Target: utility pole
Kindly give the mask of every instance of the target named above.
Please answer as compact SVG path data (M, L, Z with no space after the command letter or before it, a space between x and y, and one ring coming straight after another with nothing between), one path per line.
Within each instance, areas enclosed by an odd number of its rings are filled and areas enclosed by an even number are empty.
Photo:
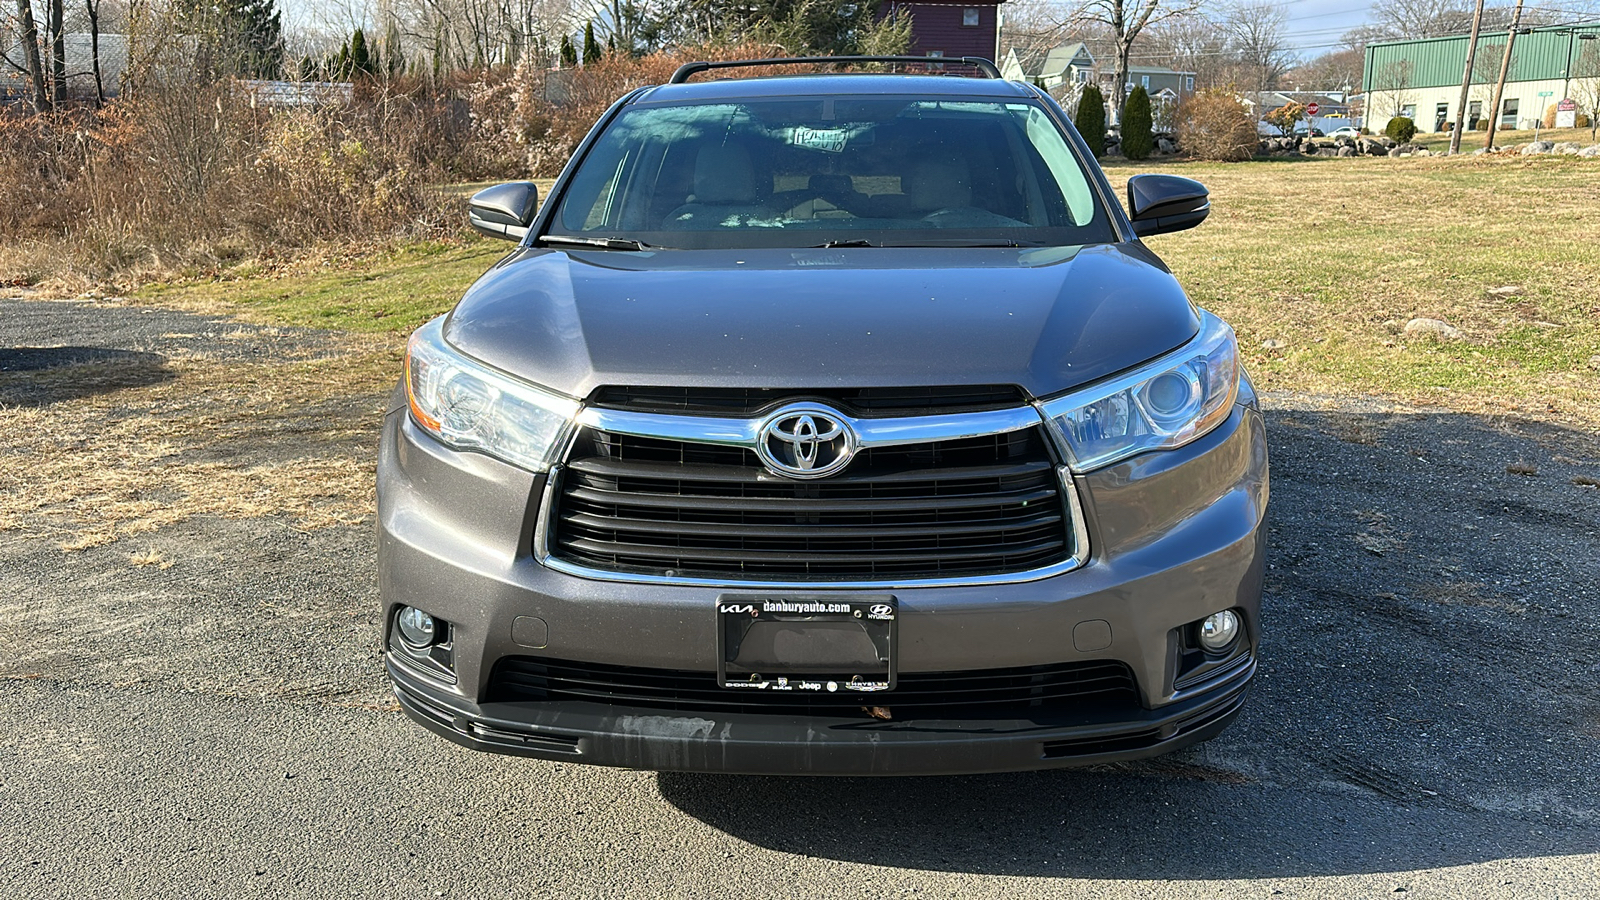
M1513 47L1520 25L1520 17L1523 7L1523 0L1517 0L1507 37L1501 65L1491 107L1488 111L1489 119L1485 149L1493 150L1495 133L1500 117L1500 106L1512 56Z
M1480 31L1485 0L1477 0L1466 56L1465 68L1450 145L1449 155L1454 155L1459 153L1463 120L1466 111L1473 70L1476 47Z

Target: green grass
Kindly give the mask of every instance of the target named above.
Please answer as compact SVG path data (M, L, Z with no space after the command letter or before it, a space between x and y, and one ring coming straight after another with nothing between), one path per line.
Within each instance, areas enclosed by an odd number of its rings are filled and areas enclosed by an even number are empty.
M1537 132L1538 139L1557 143L1564 142L1575 142L1585 146L1596 143L1589 128L1575 129L1542 129ZM1535 140L1536 131L1531 130L1497 130L1495 134L1495 144L1497 148L1526 144ZM1433 152L1447 152L1451 136L1447 133L1420 133L1414 137L1414 142L1428 148ZM1468 131L1463 133L1460 146L1462 153L1470 153L1485 146L1487 138L1487 131Z
M422 242L366 256L345 258L313 267L304 265L286 274L150 285L137 292L136 299L183 308L231 312L262 322L366 332L408 332L429 318L448 310L483 271L514 247L506 241L470 237L459 243Z
M1117 186L1136 171L1166 171L1198 179L1211 188L1214 213L1200 228L1149 240L1197 302L1218 312L1236 326L1249 368L1267 388L1385 395L1489 412L1508 411L1589 420L1600 419L1593 360L1600 351L1600 267L1592 186L1600 175L1598 162L1571 158L1481 159L1311 159L1296 165L1171 163L1140 167L1121 161L1106 167ZM1465 332L1459 343L1406 338L1397 329L1414 317L1441 318ZM1510 296L1489 293L1499 287L1516 287ZM1282 349L1264 350L1267 339L1284 343Z
M1235 164L1107 161L1107 171L1118 188L1136 171L1166 171L1202 180L1212 190L1213 214L1196 230L1149 239L1197 302L1235 324L1248 368L1264 388L1322 393L1379 395L1476 411L1600 423L1600 371L1600 262L1593 186L1600 177L1600 159L1463 157L1397 160L1384 158L1275 160ZM463 243L414 245L282 275L154 286L138 295L153 302L240 313L258 321L372 332L404 332L451 306L474 279L512 245L471 238ZM1406 338L1398 329L1414 317L1441 318L1463 331L1465 340L1448 343ZM1488 291L1504 285L1518 289L1506 297ZM1268 351L1267 339L1284 345Z

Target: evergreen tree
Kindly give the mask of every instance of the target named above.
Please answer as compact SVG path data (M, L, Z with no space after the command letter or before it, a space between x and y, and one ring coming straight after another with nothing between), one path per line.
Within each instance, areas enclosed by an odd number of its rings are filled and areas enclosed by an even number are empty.
M352 34L349 42L348 73L349 77L370 77L375 74L377 66L372 54L367 45L363 30L358 26Z
M578 62L577 53L569 35L563 35L562 41L560 47L560 66L563 68L569 68L577 66Z
M1144 87L1138 85L1129 96L1123 108L1121 131L1121 149L1124 156L1131 160L1141 160L1149 157L1154 148L1153 119L1149 97Z
M402 42L401 34L394 20L390 19L383 42L383 57L387 74L391 77L395 77L404 73L405 65L405 57Z
M754 40L777 45L792 54L851 55L858 51L862 40L878 21L879 3L860 3L855 0L683 0L668 22L662 23L670 36L680 44L706 40ZM709 23L713 33L702 33L706 26L700 23Z
M582 64L588 65L599 60L601 56L601 51L595 36L592 21L585 25Z
M174 0L173 10L178 27L184 32L195 37L215 70L221 73L253 78L276 79L283 73L283 44L281 15L274 0Z
M1104 97L1096 85L1088 83L1083 88L1073 123L1097 159L1105 154L1106 122Z

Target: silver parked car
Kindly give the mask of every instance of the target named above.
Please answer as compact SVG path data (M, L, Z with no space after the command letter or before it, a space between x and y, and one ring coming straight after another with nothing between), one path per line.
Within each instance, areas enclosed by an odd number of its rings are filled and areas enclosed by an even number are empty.
M416 332L383 433L378 472L385 661L402 707L423 726L471 748L560 760L660 770L838 774L958 773L1032 769L1151 756L1213 737L1237 716L1256 668L1268 475L1263 420L1229 325L1191 302L1142 237L1199 225L1210 209L1205 189L1189 179L1146 174L1129 181L1126 212L1059 106L1034 86L1000 80L988 61L965 61L990 75L854 74L691 80L707 63L619 99L582 143L541 208L529 182L489 188L472 201L474 227L518 242L448 313Z

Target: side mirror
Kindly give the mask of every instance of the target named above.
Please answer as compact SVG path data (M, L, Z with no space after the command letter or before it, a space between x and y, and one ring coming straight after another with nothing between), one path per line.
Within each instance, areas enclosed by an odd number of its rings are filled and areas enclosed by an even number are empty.
M531 182L524 181L499 184L479 191L469 199L469 223L474 230L487 236L519 241L526 237L539 206L537 187Z
M1208 190L1199 182L1178 176L1155 174L1143 174L1132 177L1127 184L1129 214L1136 234L1141 237L1184 230L1200 224L1209 215Z

